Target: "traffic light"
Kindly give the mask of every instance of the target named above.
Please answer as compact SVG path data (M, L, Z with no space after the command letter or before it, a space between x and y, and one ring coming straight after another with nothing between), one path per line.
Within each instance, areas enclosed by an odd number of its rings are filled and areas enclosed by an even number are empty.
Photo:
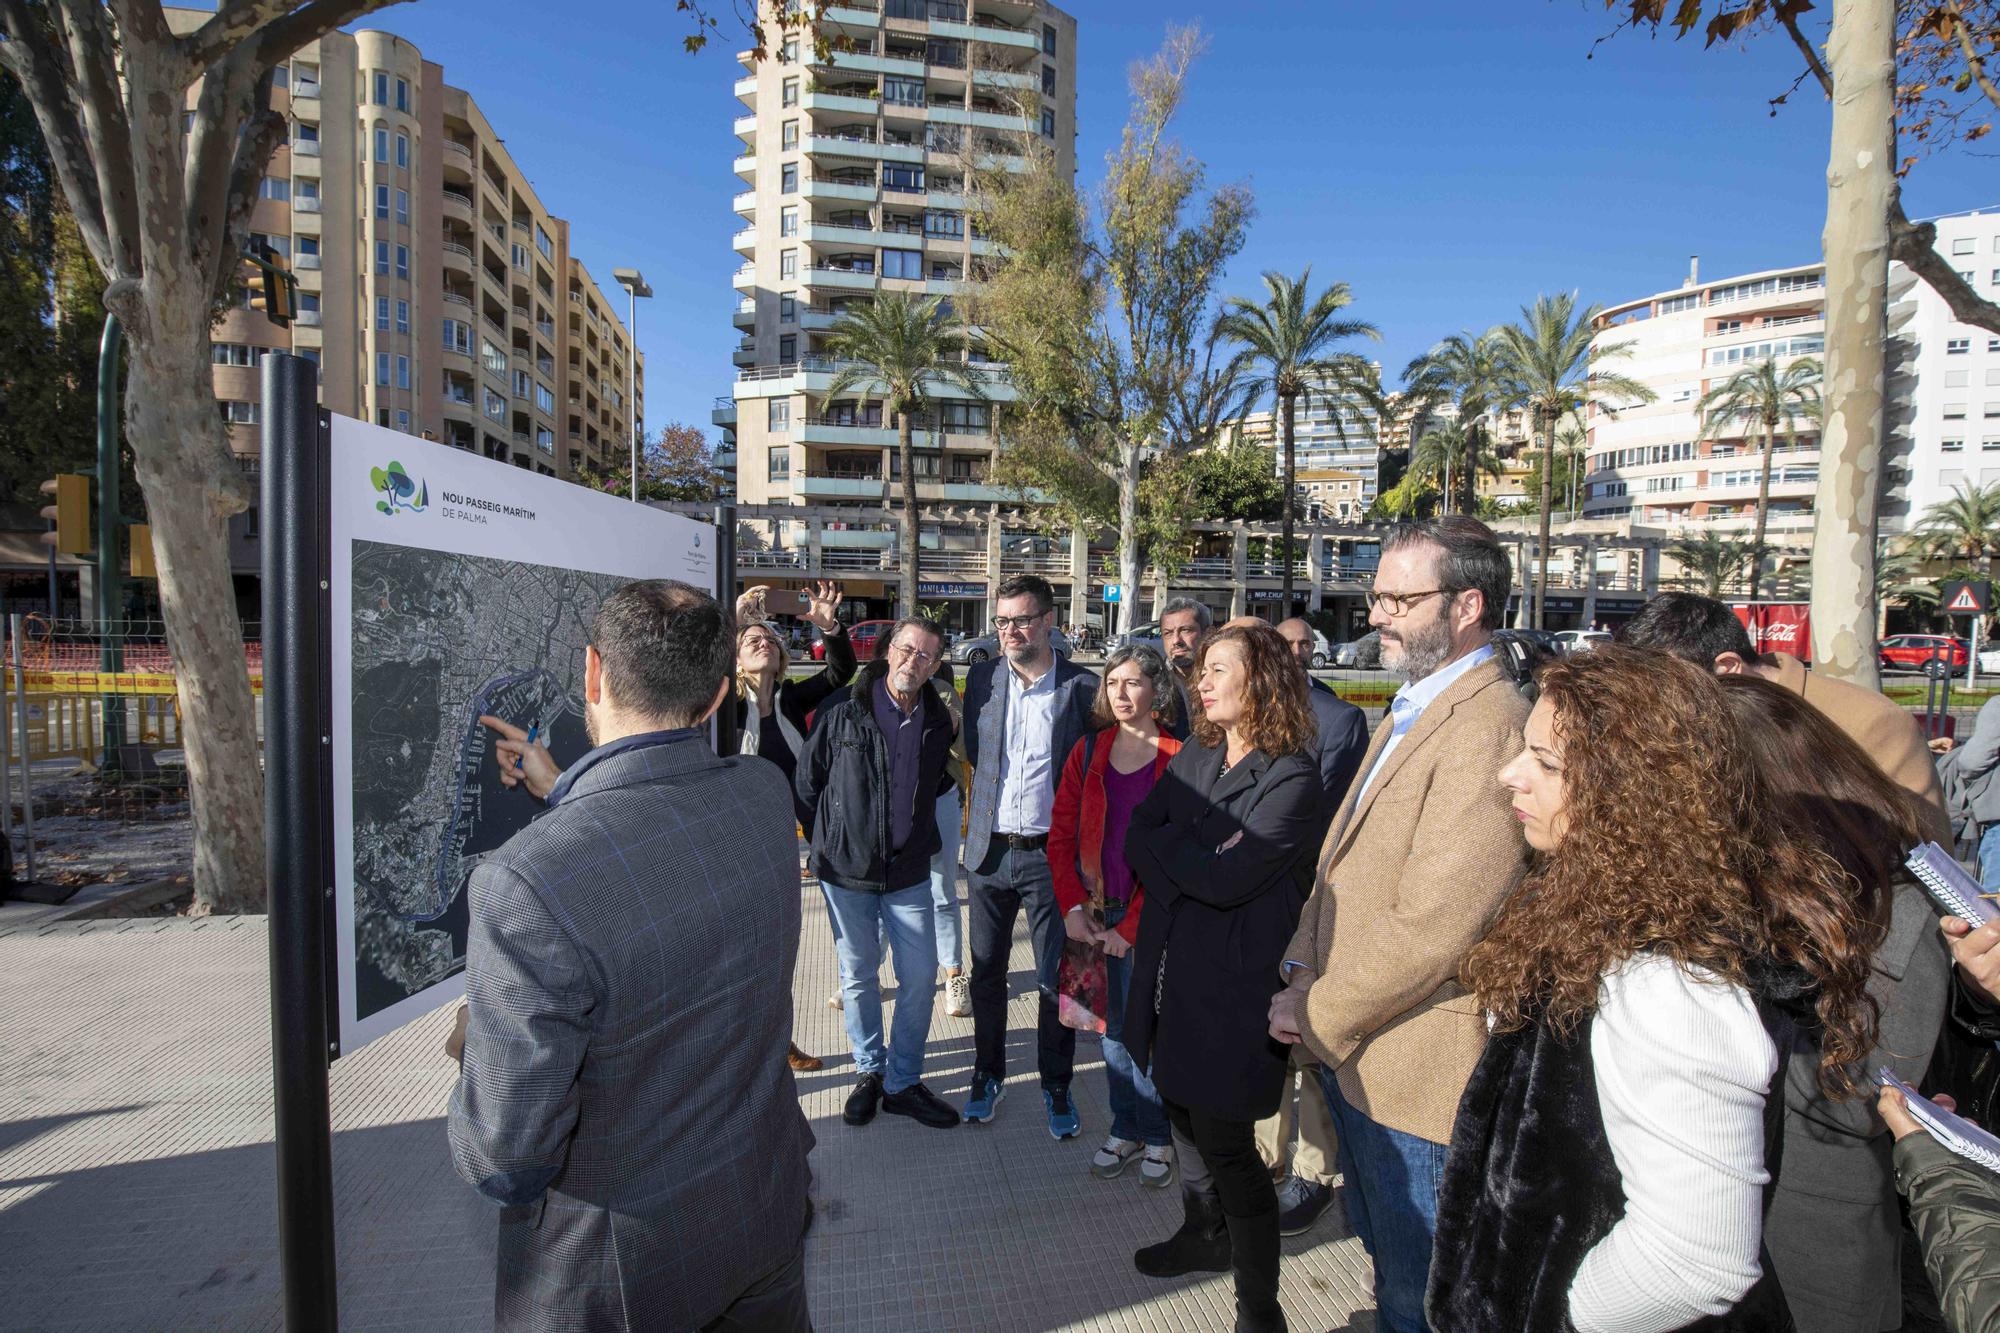
M272 322L287 328L296 314L296 277L276 261L276 252L261 245L256 250L245 253L244 257L255 268L247 283L252 308L264 313Z
M131 578L157 578L157 573L150 534L150 525L133 523L128 525L130 548L129 571Z
M76 474L62 474L41 484L40 491L55 502L40 509L40 516L54 524L54 529L41 535L41 541L63 554L89 554L91 550L89 478Z

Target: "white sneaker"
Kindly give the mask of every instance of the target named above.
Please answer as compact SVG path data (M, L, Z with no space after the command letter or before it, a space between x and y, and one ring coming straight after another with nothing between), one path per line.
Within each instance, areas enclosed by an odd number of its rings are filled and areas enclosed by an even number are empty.
M836 1010L844 1010L844 997L840 991L835 991L827 997L826 1003L829 1008Z
M1091 1173L1099 1179L1113 1179L1120 1175L1131 1162L1139 1157L1142 1147L1138 1142L1110 1136L1091 1159Z
M962 972L956 976L948 976L945 980L946 1002L945 1011L950 1017L971 1017L972 1009L970 1002L969 975Z
M1176 1163L1173 1149L1170 1145L1150 1146L1145 1147L1140 1165L1140 1181L1142 1185L1154 1188L1166 1188L1174 1181Z

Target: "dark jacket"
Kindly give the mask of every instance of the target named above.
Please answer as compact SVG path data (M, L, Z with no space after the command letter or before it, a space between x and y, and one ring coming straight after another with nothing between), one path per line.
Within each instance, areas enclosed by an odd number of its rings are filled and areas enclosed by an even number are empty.
M1910 1221L1917 1234L1932 1287L1938 1294L1949 1333L2000 1333L2000 1176L1956 1155L1926 1133L1918 1131L1894 1143L1893 1158L1897 1187L1908 1198Z
M812 675L796 679L780 678L773 694L780 728L795 760L802 753L812 715L830 695L853 680L858 664L845 626L836 626L834 633L821 635L826 647L824 668ZM749 703L738 691L724 705L727 724L723 729L722 746L727 755L744 752L743 731L748 721ZM800 826L810 832L812 826L811 809L801 804L794 812Z
M1325 817L1329 823L1340 806L1369 746L1370 738L1364 712L1357 706L1340 699L1334 689L1309 675L1307 696L1318 727L1316 760L1325 797Z
M851 890L882 892L900 890L929 880L931 858L943 845L936 821L936 798L955 733L949 711L928 687L918 693L924 721L911 831L903 848L891 848L890 766L887 741L874 717L872 691L882 672L875 668L863 673L852 688L838 691L821 706L796 770L796 800L813 812L811 854L812 871L826 882Z
M1321 783L1311 758L1303 753L1272 759L1255 750L1223 775L1224 745L1208 748L1190 740L1133 815L1125 844L1126 858L1150 899L1141 924L1124 1033L1125 1045L1150 1072L1163 1099L1218 1116L1251 1122L1276 1113L1290 1050L1268 1035L1268 1005L1281 986L1278 969L1311 887L1320 830L1325 826ZM1217 848L1240 832L1243 838L1225 851Z
M1005 750L1005 718L1009 680L1003 673L1011 670L1003 656L970 667L964 698L963 748L973 771L962 864L975 873L984 865L993 842L1000 791L1001 758ZM1099 685L1097 676L1057 655L1053 667L1056 693L1048 780L1052 797L1064 762L1078 740L1090 730L1090 716Z

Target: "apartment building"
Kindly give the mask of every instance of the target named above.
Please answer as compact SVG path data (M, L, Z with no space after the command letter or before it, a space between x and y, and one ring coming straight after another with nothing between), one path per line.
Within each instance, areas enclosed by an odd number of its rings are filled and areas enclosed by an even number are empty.
M743 505L811 506L837 517L822 532L826 547L888 550L896 536L860 514L901 503L896 423L877 394L826 394L838 368L824 348L827 335L846 308L880 290L954 297L991 248L968 224L964 177L968 160L1017 170L1019 135L1038 134L1054 148L1061 170L1075 171L1076 20L1039 0L844 0L823 15L829 49L822 55L810 33L788 33L762 62L743 54L746 70L733 87L739 103L735 250L742 261L734 276L735 382L712 414L724 434L719 461L734 472L734 496ZM984 400L939 395L934 412L914 425L920 503L979 504L1012 499L988 479L998 442L991 423L994 406L1013 397L1003 369L974 355ZM923 527L927 550L980 540L946 524ZM767 537L778 548L804 543L804 524L776 524ZM940 582L926 597L975 599L981 588ZM849 593L865 598L891 592L856 580ZM856 510L856 522L838 522L840 510Z
M1346 473L1359 480L1358 506L1364 514L1377 496L1384 429L1377 410L1355 393L1324 385L1299 403L1294 416L1294 463L1302 485L1306 473ZM1278 475L1284 475L1282 413L1274 407L1245 414L1236 426L1243 439L1275 450Z
M1890 434L1881 522L1885 531L1907 531L1921 523L1926 510L1965 486L1982 487L2000 484L2000 336L1955 321L1942 298L1902 264L1891 265L1889 318L1892 331L1889 416ZM1937 250L1988 300L2000 300L2000 209L1985 209L1936 218Z
M393 33L330 33L276 68L273 104L289 121L288 141L274 152L251 222L255 240L268 244L297 274L299 309L291 328L280 328L246 305L228 312L212 335L215 389L238 456L252 460L258 450L258 362L268 350L289 351L320 363L322 404L329 409L551 475L569 477L628 459L631 415L643 422L643 364L612 301L571 252L571 224L549 210L468 91L446 82L443 68ZM187 32L211 15L171 9L173 26ZM628 408L628 377L639 386Z

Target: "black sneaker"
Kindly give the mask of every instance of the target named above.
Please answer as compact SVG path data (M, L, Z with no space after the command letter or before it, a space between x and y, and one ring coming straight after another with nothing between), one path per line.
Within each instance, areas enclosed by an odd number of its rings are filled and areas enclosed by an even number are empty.
M1287 1237L1299 1235L1311 1229L1332 1202L1333 1191L1331 1186L1307 1181L1295 1176L1289 1176L1277 1192L1280 1211L1280 1234Z
M882 1096L881 1108L885 1113L907 1116L926 1126L941 1129L955 1127L961 1122L960 1114L919 1082L897 1093L887 1093Z
M863 1075L846 1101L843 1116L845 1123L852 1126L866 1125L875 1117L878 1105L882 1099L882 1080L880 1074L868 1073Z

